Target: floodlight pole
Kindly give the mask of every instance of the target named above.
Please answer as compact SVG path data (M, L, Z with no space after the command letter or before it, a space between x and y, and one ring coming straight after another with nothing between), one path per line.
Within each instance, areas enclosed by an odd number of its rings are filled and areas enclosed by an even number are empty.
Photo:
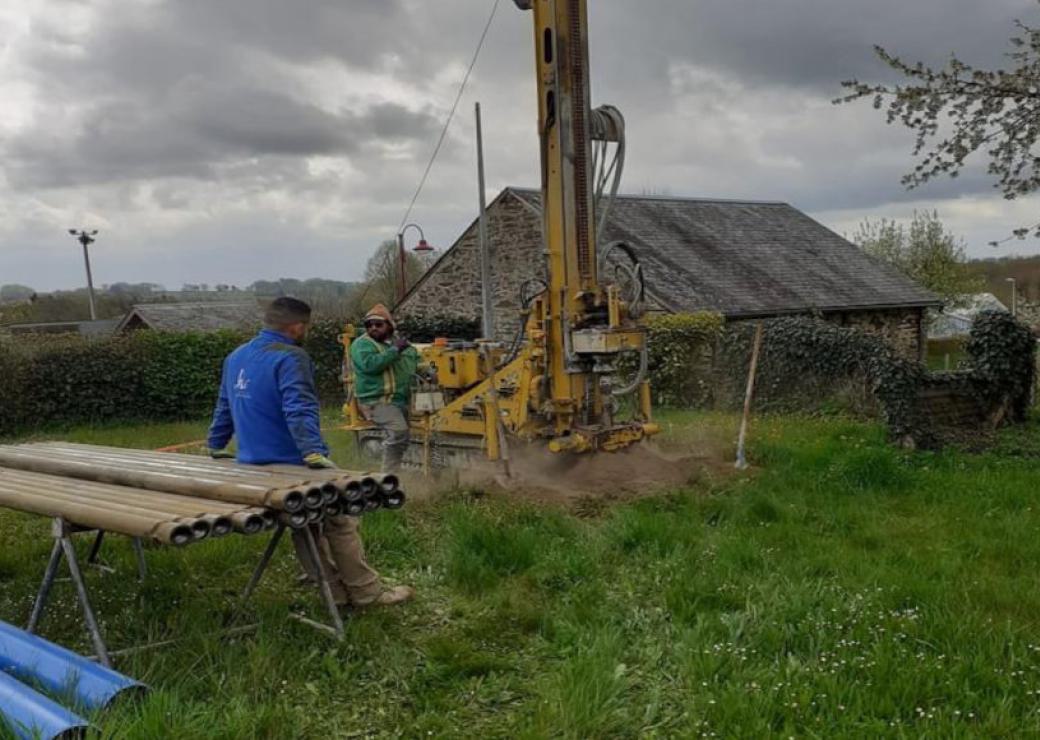
M407 283L407 255L404 240L405 233L410 229L414 229L419 232L420 242L420 247L425 251L429 251L423 231L421 227L414 223L409 223L401 229L397 235L397 239L399 270L399 281L397 293L397 299L399 304L403 301L407 293L408 288Z
M1010 283L1012 290L1011 311L1012 317L1017 316L1017 282L1016 278L1006 278L1006 281Z
M69 229L69 233L75 237L82 246L83 250L87 281L90 318L93 321L97 320L94 291L91 268L88 249L89 245L96 241L97 230L91 230L93 231Z

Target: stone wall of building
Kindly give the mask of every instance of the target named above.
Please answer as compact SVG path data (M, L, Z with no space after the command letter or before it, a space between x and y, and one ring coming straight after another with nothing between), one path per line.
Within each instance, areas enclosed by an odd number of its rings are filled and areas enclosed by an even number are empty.
M520 325L520 288L527 280L547 278L540 217L517 197L506 191L488 207L488 231L492 264L495 323L495 338L501 341L511 341ZM479 318L481 313L481 286L477 224L473 223L451 250L428 272L396 312L401 316L418 315L459 317L469 319ZM906 357L917 359L923 358L923 310L910 308L903 309L833 313L827 316L830 320L881 336Z
M924 310L919 308L905 308L901 309L843 312L825 315L825 318L841 325L851 327L882 338L903 356L909 359L920 360L924 358L925 346Z
M506 192L488 207L488 227L493 283L493 301L496 339L507 342L513 338L519 326L519 296L522 284L532 278L547 279L540 218L516 197ZM397 310L400 316L419 315L451 316L472 319L481 316L481 282L477 223L473 223L455 245L425 276Z

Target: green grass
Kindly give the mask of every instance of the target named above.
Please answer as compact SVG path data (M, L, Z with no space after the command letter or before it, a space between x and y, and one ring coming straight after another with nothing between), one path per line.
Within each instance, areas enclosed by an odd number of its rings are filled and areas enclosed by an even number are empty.
M116 573L89 572L90 586L113 648L171 636L187 638L181 646L124 658L118 666L154 687L146 700L117 707L98 720L110 737L522 737L931 737L1020 736L1040 732L1040 427L1009 432L993 454L905 453L886 446L881 428L840 419L777 417L757 421L752 430L750 474L731 474L718 467L690 487L604 507L593 515L456 491L363 522L369 558L391 581L416 584L421 598L405 608L349 618L346 643L338 645L285 618L295 608L321 617L313 595L293 583L296 569L286 549L281 552L245 618L261 625L256 633L228 639L218 635L264 541L232 537L182 550L149 550L150 578L138 587L127 544L115 541L105 554ZM24 624L48 550L45 521L0 512L0 618ZM674 445L703 450L731 435L736 420L727 416L667 412L661 419ZM61 437L148 447L198 439L203 425L73 431ZM59 582L43 633L87 652L69 584ZM346 436L332 433L337 460L352 460Z

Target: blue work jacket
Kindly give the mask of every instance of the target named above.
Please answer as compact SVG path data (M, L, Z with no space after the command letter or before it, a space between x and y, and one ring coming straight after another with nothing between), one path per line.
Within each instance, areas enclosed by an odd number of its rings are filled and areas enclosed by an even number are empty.
M320 409L315 386L313 364L306 352L285 335L270 329L263 329L254 339L233 351L225 360L218 399L208 437L208 446L215 450L224 449L234 435L237 440L239 462L249 464L302 464L305 456L312 453L329 454L320 431Z

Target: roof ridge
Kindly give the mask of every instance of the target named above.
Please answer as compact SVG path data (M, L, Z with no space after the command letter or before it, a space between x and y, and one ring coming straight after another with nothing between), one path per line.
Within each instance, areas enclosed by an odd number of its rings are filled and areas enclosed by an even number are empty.
M716 203L762 205L791 206L787 201L707 197L660 195L645 195L630 193L619 193L617 198L627 200L662 201L704 203ZM541 191L537 189L513 186L507 186L504 190L511 191L518 194L530 194L540 196Z

